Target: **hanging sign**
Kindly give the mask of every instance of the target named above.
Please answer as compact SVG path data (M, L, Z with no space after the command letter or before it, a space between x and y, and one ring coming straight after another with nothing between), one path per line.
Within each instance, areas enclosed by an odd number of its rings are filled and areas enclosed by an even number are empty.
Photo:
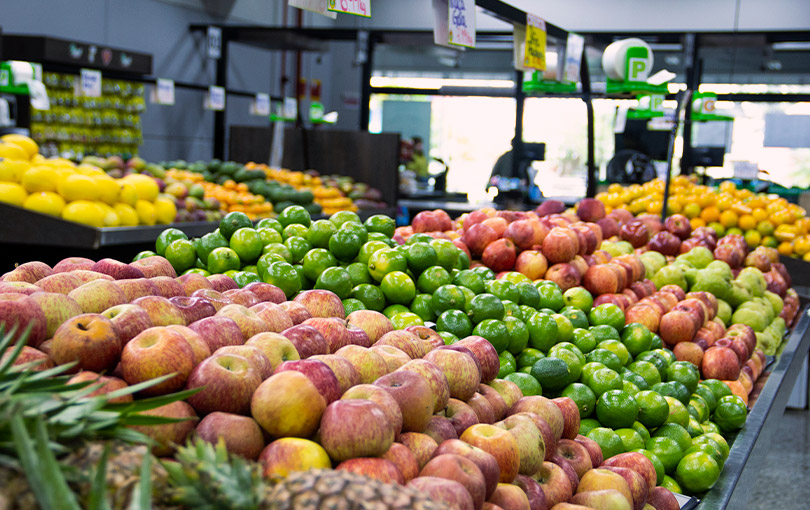
M161 78L158 78L154 89L151 98L152 103L164 105L175 105L175 84L173 80Z
M356 15L364 17L371 17L371 0L328 0L328 11L334 12L338 12Z
M250 112L252 115L263 116L269 116L271 112L270 96L265 93L257 93L253 102L250 107Z
M448 0L432 0L434 39L434 43L438 45L449 46L449 20L448 11L449 7Z
M525 40L524 66L528 68L544 71L546 67L545 55L546 51L546 25L543 19L529 13L527 13L527 18Z
M217 111L223 111L225 108L225 91L224 87L216 86L210 86L205 99L204 107L207 109Z
M458 46L473 48L475 47L476 30L475 7L475 0L449 0L448 5L448 43Z
M222 43L222 28L214 26L209 26L207 30L207 54L210 59L218 59L221 57Z
M584 39L581 35L573 33L569 33L567 40L565 55L565 59L563 79L568 82L577 83L580 78L580 74L584 45Z
M336 19L337 14L328 10L328 0L289 0L289 5L293 7L323 15L332 19Z

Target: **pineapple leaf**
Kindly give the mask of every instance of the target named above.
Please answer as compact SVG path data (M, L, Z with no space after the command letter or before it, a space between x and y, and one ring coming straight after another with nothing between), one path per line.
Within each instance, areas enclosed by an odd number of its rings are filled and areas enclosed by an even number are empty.
M110 510L110 506L106 497L106 473L110 450L110 445L106 444L101 457L95 471L92 482L88 504L88 510Z
M80 509L74 494L68 486L64 476L56 459L49 447L49 439L45 424L41 419L37 419L34 424L35 428L36 444L36 453L43 462L43 473L48 484L49 488L53 495L54 509L76 510Z
M123 421L128 426L145 426L160 425L183 422L198 418L191 418L174 418L159 416L135 414L136 415L127 416Z
M142 390L161 383L175 376L172 374L168 374L152 379L111 392L109 395L111 399L130 395Z
M191 390L186 390L166 395L148 398L126 403L108 403L105 407L105 409L125 414L138 413L166 405L176 401L183 400L196 393L203 388L196 388ZM109 393L110 397L117 392Z
M11 352L4 361L0 362L0 374L3 374L10 370L14 362L19 356L27 341L28 336L34 324L30 323ZM14 325L4 337L2 341L2 352L5 352L11 342L12 342L18 326Z
M146 453L143 458L140 473L140 479L137 488L137 499L133 500L133 505L137 500L138 506L138 510L150 510L152 507L152 481L151 474L152 462L153 462L151 454Z

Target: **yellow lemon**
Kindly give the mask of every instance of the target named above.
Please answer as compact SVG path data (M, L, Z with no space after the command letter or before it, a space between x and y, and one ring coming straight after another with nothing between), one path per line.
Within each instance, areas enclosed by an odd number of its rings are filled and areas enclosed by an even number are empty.
M24 208L41 213L56 216L60 216L65 206L65 201L59 194L52 192L37 192L29 195L26 199L23 205Z
M67 177L72 175L76 175L75 169L65 166L58 166L53 168L56 176L57 189L58 191L59 186Z
M6 203L22 207L27 197L26 190L20 184L5 182L0 182L0 202Z
M124 182L120 179L116 182L120 185L119 199L121 202L133 207L135 206L138 199L138 195L137 190L133 183L128 183Z
M29 158L27 152L21 147L15 144L0 142L0 157L5 159L20 160L28 160Z
M7 182L14 182L19 183L24 173L30 166L29 162L19 160L0 159L0 181Z
M107 175L101 168L91 165L87 164L82 164L76 167L76 171L83 175L88 176Z
M56 191L59 180L59 174L54 168L47 166L34 166L25 171L21 179L21 183L27 192Z
M752 210L752 215L757 222L763 221L763 220L767 219L768 215L768 214L764 209L760 208L756 208Z
M104 226L104 221L105 213L103 209L98 206L95 202L87 200L78 200L67 204L62 212L62 219L96 227L100 227Z
M139 222L138 214L136 212L134 208L127 204L123 203L117 203L112 207L118 216L121 226L137 226Z
M120 187L118 183L113 178L97 176L99 177L91 177L95 181L99 191L99 199L109 205L113 205L119 201Z
M135 210L138 216L140 224L151 226L156 224L156 213L155 206L149 201L139 199L136 203Z
M35 165L47 164L48 159L44 156L40 154L36 154L31 160L31 163Z
M154 204L156 213L156 221L160 224L168 224L173 222L177 213L176 205L171 199L160 197L155 200Z
M54 166L64 166L69 167L76 168L77 164L68 159L64 158L56 157L58 158L50 158L46 161L48 161Z
M109 205L103 202L97 200L96 205L104 211L104 227L115 227L120 225L120 219L118 215L113 208Z
M97 181L88 176L79 174L74 174L66 177L63 181L59 183L58 188L59 193L68 201L85 200L97 200L100 195L100 190Z
M140 174L131 174L121 179L122 181L133 184L136 188L139 200L144 200L152 203L157 197L160 189L154 179L148 176Z
M3 142L12 143L22 148L26 152L28 157L25 159L30 159L38 154L38 146L35 141L27 136L19 134L8 134L1 137L0 138Z

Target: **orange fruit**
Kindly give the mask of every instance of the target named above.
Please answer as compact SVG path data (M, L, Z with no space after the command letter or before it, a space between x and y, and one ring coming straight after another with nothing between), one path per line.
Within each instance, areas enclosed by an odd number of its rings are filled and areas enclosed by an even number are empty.
M53 192L37 192L29 195L25 200L23 207L30 210L45 214L56 216L60 216L65 206L65 200L59 195Z
M727 209L720 214L719 221L724 227L728 228L736 226L738 221L738 217L737 213L732 210Z
M701 218L697 217L690 219L690 224L693 230L699 227L701 227L706 226L706 222Z
M700 218L705 222L708 223L716 221L720 218L720 212L717 206L710 206L705 208L704 208L700 214Z
M752 215L757 222L763 221L763 220L767 219L768 215L768 213L763 209L758 207L752 210Z
M792 243L788 241L784 241L779 244L777 248L779 254L787 256L791 256L793 253L793 247Z
M756 228L757 220L750 214L745 214L739 217L738 224L739 228L746 230L750 230Z

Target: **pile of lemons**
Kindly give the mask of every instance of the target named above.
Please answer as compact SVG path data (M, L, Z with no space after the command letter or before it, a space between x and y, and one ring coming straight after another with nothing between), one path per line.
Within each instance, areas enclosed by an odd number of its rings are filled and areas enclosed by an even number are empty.
M750 247L763 246L776 248L781 255L800 257L810 262L810 219L803 208L775 195L759 193L737 188L733 182L727 180L715 188L697 184L694 177L678 176L672 179L667 214L682 214L688 217L693 228L704 226L714 229L718 235L733 234L743 235ZM625 208L635 215L646 213L660 214L663 208L664 180L656 179L641 185L635 184L627 186L612 183L606 191L597 195L609 211L616 208Z
M33 140L23 135L9 134L0 138L0 201L40 213L60 217L66 220L96 227L109 227L166 224L173 222L177 213L176 206L172 200L159 194L159 188L155 180L146 175L131 174L119 179L112 178L101 169L91 165L78 165L69 160L58 158L45 158L38 153L38 146Z

